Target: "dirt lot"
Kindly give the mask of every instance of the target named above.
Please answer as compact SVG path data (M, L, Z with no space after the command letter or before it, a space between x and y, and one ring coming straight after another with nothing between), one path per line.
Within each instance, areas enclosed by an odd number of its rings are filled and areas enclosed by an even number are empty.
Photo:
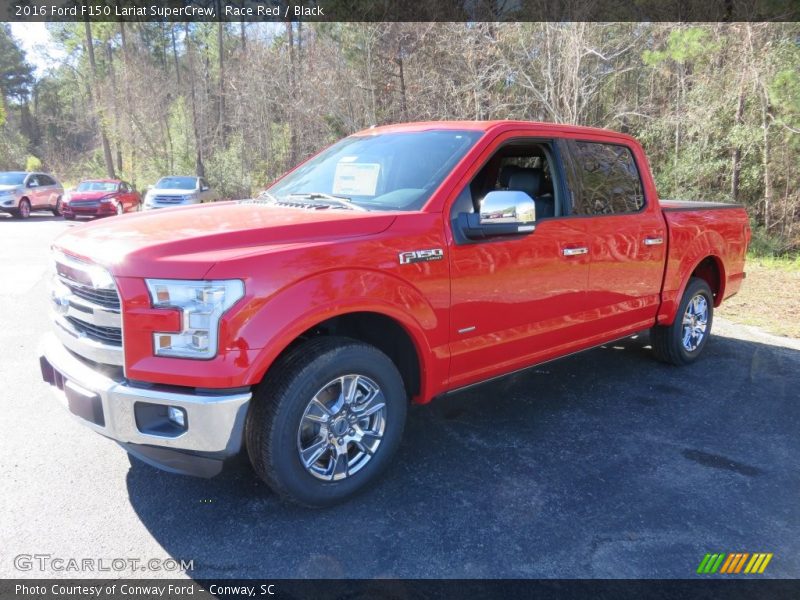
M800 338L800 261L785 261L758 259L749 259L746 267L747 277L740 292L734 297L723 303L717 314L742 324L757 326L773 334L796 338Z

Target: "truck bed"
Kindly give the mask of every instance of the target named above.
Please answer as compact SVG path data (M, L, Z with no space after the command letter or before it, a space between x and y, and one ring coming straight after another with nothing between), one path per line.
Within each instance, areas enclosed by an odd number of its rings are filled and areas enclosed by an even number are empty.
M706 257L711 257L701 267L708 279L719 283L711 288L715 290L715 306L738 291L745 276L744 271L745 256L750 238L749 218L743 205L730 203L702 202L679 200L659 200L668 229L668 254L662 293L662 307L659 313L659 322L671 322L689 276Z

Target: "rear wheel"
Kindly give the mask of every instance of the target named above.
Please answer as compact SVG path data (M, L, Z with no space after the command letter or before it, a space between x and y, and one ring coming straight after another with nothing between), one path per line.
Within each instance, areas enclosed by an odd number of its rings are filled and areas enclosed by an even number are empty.
M52 210L52 214L55 216L60 216L62 215L61 208L62 204L62 200L60 196L56 202L55 206Z
M376 348L352 339L336 337L322 337L300 344L276 363L259 387L247 420L246 433L247 450L254 468L276 493L286 499L307 506L321 507L341 502L367 486L385 469L398 447L406 418L407 398L402 378L392 361Z
M689 364L695 361L702 351L710 335L713 319L713 294L707 282L699 278L691 278L680 303L674 322L668 326L656 326L651 329L650 334L653 351L659 360L679 366Z
M26 219L30 217L31 210L31 206L29 201L26 197L20 200L18 208L15 214L15 216L22 219Z

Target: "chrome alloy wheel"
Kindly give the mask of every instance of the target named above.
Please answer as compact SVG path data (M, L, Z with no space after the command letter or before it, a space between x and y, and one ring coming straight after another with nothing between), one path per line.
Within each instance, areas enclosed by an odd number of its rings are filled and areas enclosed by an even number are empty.
M312 476L325 481L338 481L354 474L364 467L373 457L382 441L386 423L386 407L384 395L379 386L371 379L363 375L349 374L331 381L321 388L309 402L301 419L297 437L297 447L301 463Z
M706 334L709 312L708 303L706 297L702 294L697 294L689 302L683 317L682 344L686 351L692 352L698 348L702 342Z

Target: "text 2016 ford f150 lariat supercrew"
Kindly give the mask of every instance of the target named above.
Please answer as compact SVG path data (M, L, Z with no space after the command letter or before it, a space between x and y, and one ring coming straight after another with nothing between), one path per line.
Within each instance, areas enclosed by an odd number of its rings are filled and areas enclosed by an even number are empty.
M369 484L389 462L401 439L408 402L425 403L439 395L647 329L657 358L678 365L694 362L709 338L714 308L740 288L750 233L746 212L737 205L659 201L644 151L632 137L598 129L504 121L420 123L374 128L343 139L284 176L256 199L135 214L71 229L55 241L53 282L54 328L41 361L43 377L84 423L148 463L178 472L210 476L220 472L224 460L245 448L257 473L279 494L301 504L319 506L337 502Z

